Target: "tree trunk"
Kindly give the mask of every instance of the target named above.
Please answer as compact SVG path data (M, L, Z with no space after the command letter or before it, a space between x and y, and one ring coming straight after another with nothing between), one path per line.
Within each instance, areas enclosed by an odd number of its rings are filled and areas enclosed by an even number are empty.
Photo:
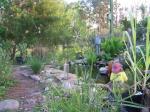
M14 62L16 50L16 45L14 45L12 49L11 57L11 61L12 59Z

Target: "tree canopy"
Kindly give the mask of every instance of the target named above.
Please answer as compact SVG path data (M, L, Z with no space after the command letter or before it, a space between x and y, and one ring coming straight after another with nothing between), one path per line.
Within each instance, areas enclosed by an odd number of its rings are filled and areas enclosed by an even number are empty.
M84 22L79 20L81 19L79 15L77 15L78 8L76 7L75 9L74 5L70 6L69 6L63 2L65 1L53 0L10 0L12 1L7 0L4 0L0 1L0 10L1 14L0 23L0 39L3 41L9 41L12 47L11 48L11 54L13 58L16 50L16 46L20 44L21 43L26 43L28 47L29 46L35 44L40 44L53 46L54 45L62 45L70 43L74 39L74 35L76 35L75 29L83 30L84 29L78 27L82 26L86 26Z

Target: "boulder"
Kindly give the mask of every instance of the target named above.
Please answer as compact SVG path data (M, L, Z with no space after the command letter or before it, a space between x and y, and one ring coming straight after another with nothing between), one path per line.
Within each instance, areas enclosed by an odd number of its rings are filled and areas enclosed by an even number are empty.
M29 76L32 77L30 78L36 81L41 81L41 80L40 76L34 75Z
M18 110L19 108L19 102L17 100L9 99L7 100L1 101L0 104L0 112L7 111L7 110L10 111Z

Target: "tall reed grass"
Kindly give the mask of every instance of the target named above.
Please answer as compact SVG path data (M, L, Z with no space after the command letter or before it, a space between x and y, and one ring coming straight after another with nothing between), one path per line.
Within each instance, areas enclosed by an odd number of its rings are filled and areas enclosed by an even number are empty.
M144 70L142 70L138 67L138 61L140 60L137 60L137 44L136 27L136 21L132 20L134 19L131 20L132 32L132 36L131 36L126 32L125 31L124 36L126 35L128 39L129 46L128 46L125 41L125 43L127 51L125 52L125 56L126 56L128 61L127 62L130 68L133 73L134 81L134 93L138 92L137 91L137 86L139 85L143 87L144 90L146 87L146 83L149 77L148 76L147 72L146 72L149 68L150 62L150 41L149 37L150 33L150 18L148 18L148 22L147 29L146 38L145 47L146 51L145 55L144 52L140 47L140 52L142 57L144 61L145 66ZM145 73L144 75L143 72L144 71L145 71Z

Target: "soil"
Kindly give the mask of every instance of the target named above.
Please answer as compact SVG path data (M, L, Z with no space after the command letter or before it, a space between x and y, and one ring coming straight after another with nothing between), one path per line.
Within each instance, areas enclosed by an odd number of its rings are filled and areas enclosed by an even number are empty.
M6 98L9 99L14 99L19 101L20 105L20 107L18 111L16 112L33 112L33 108L37 105L41 103L43 99L42 92L42 87L40 83L29 78L22 75L23 72L27 73L25 74L30 74L32 73L30 69L28 68L23 68L23 70L21 66L18 66L13 68L13 76L17 83L13 86L15 87L11 87L8 91L6 95Z

